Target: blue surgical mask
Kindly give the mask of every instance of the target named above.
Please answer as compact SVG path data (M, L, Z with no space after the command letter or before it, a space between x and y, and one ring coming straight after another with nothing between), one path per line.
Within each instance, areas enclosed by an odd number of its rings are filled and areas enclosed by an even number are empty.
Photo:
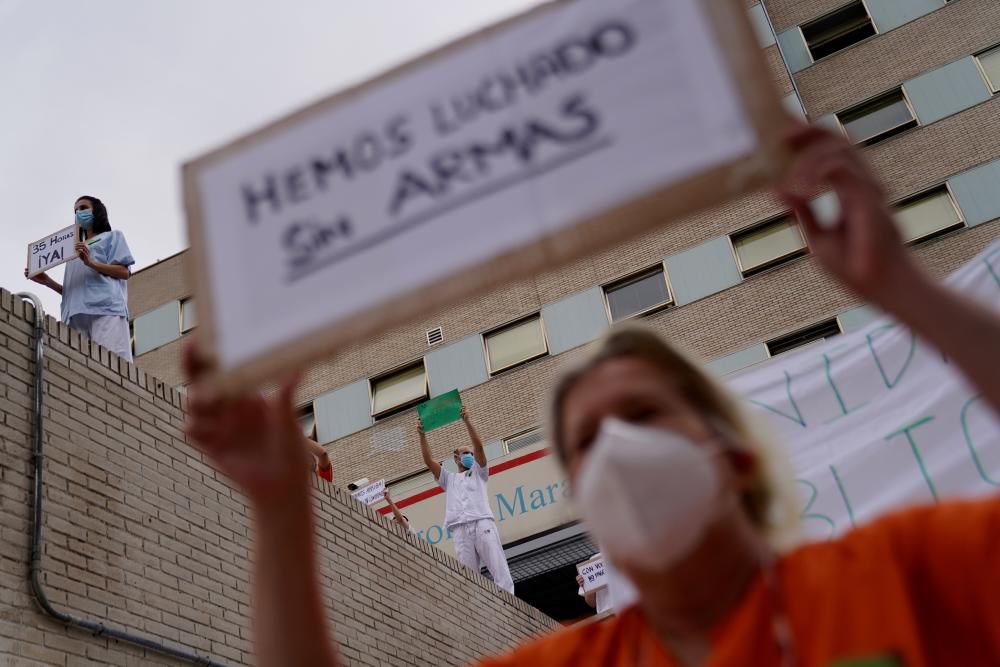
M77 211L76 212L75 217L79 226L85 230L89 230L93 224L93 211L90 209L82 209Z
M464 453L460 458L462 465L467 469L472 469L474 462L474 456L469 453Z

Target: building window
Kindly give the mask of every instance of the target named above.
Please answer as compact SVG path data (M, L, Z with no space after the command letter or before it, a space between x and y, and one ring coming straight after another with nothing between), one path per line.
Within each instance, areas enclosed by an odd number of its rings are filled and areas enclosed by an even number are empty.
M946 186L940 186L897 204L896 220L905 242L914 243L926 240L964 226L964 222Z
M670 303L671 298L662 265L655 268L633 275L609 285L604 288L609 311L612 322L647 313Z
M1000 45L987 51L976 56L976 57L992 92L996 93L1000 92Z
M808 247L797 222L791 217L785 216L734 234L731 238L742 274L745 278L808 253Z
M303 433L305 437L313 440L317 440L317 431L316 422L313 404L310 403L299 410L298 415L298 421Z
M503 442L505 453L510 453L530 447L544 440L542 430L538 426L528 430L504 439Z
M848 47L878 33L862 1L856 0L822 17L801 26L802 33L814 61L818 60Z
M901 89L897 89L836 115L853 143L865 146L872 145L918 125L917 121Z
M842 332L837 318L833 318L791 333L767 342L766 346L771 357L838 335Z
M375 379L371 380L372 396L372 413L374 417L381 418L399 412L427 399L428 395L428 387L423 360L414 364Z
M548 352L540 315L536 314L527 318L506 326L484 335L490 372L494 374L544 355Z
M193 297L180 300L180 332L185 333L193 329L197 324L194 302Z

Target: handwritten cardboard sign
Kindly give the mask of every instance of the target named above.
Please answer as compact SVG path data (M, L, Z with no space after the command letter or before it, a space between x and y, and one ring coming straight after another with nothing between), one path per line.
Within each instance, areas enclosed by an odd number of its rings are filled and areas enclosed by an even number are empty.
M445 425L455 422L461 418L462 401L458 389L456 389L419 404L416 408L425 432L429 432Z
M371 505L383 498L383 494L385 487L385 480L382 479L369 485L355 491L350 496L366 505Z
M604 563L603 556L599 555L586 562L577 565L578 574L583 578L583 588L585 592L591 592L608 585L607 573Z
M346 344L499 285L602 250L675 217L757 187L783 169L786 159L779 139L786 117L740 0L629 0L610 2L557 0L442 48L357 87L330 97L184 166L184 191L197 284L202 353L215 367L209 379L234 389L327 354Z
M73 224L27 245L27 260L28 276L32 277L62 264L76 257L75 245L79 239L78 226Z

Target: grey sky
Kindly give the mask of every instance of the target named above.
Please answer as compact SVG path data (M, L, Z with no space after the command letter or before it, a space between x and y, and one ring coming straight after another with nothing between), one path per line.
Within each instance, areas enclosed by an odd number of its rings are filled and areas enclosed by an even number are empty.
M107 203L112 225L125 233L139 268L179 251L186 243L178 175L181 163L261 124L463 34L535 4L532 0L75 0L0 0L0 191L4 194L0 272L0 285L13 291L31 290L43 297L48 313L58 316L59 295L23 279L27 244L72 222L72 205L79 194L93 194ZM62 266L50 274L61 282Z

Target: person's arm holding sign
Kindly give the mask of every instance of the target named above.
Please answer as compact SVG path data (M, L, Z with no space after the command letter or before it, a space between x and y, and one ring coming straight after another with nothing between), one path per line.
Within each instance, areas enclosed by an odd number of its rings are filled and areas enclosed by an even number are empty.
M253 631L256 664L263 666L307 665L321 667L340 665L334 645L328 641L315 552L311 487L307 480L309 454L302 445L303 438L293 405L294 383L290 381L271 399L254 392L235 398L224 398L193 384L189 395L187 435L247 497L255 524ZM189 349L185 362L188 378L195 379L201 370Z
M442 470L440 463L434 460L429 445L426 434L423 429L423 423L419 418L417 422L422 457L426 465L436 481L440 482Z
M596 609L596 598L597 594L596 590L585 591L584 586L584 581L583 576L578 574L576 578L576 581L578 585L578 595L581 595L584 599L587 605Z
M307 447L316 460L316 471L318 476L332 483L333 479L332 463L326 450L317 442L309 438L305 438L305 442Z
M796 214L807 236L811 250L830 273L855 292L895 317L948 356L993 407L1000 413L1000 344L1000 317L927 274L903 244L880 182L872 174L862 155L843 136L810 126L800 126L789 133L789 144L799 154L793 171L794 181L777 193ZM809 199L799 193L798 188L810 195L825 186L832 187L840 202L841 217L833 226L822 226L809 208Z
M75 248L78 257L84 265L104 275L121 280L128 280L131 274L129 267L119 264L110 264L97 261L92 256L87 242L82 241L75 244Z
M29 272L27 268L24 271L25 277L34 282L51 289L62 296L63 290L62 285L58 282L50 277L45 271L29 277Z
M391 498L389 489L388 488L383 491L383 496L385 500L390 508L396 522L406 530L409 530L409 524L408 520L400 511Z
M481 439L475 428L471 423L466 408L463 406L461 410L461 418L467 430L471 442L473 446L475 462L479 464L480 468L484 471L487 471L487 459L484 447Z

